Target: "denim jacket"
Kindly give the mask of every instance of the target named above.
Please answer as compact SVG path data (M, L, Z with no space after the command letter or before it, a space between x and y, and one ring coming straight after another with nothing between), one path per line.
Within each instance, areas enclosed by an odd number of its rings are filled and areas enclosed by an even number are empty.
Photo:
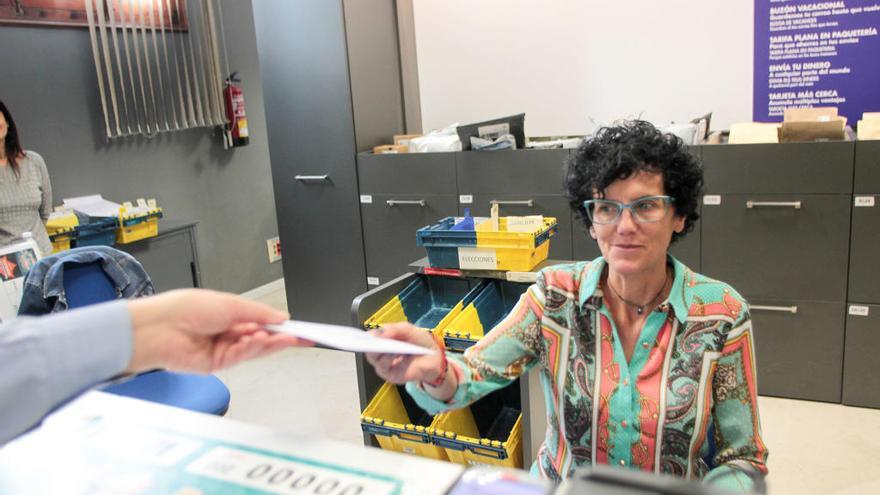
M114 284L117 298L132 298L150 295L155 292L152 282L140 263L130 254L105 246L90 246L73 249L44 258L31 268L25 279L20 307L18 311L18 315L40 315L67 309L67 300L64 289L64 265L69 263L84 264L99 261L104 272Z

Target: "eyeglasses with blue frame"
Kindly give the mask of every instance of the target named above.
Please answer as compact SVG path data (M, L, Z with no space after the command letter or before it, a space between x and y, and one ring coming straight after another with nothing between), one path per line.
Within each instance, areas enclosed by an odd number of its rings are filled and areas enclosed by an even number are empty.
M669 210L669 206L674 202L674 198L666 195L659 195L640 198L627 204L616 201L604 199L593 199L582 202L584 207L592 223L603 225L614 224L618 223L624 210L630 210L634 220L640 223L654 223L664 219Z

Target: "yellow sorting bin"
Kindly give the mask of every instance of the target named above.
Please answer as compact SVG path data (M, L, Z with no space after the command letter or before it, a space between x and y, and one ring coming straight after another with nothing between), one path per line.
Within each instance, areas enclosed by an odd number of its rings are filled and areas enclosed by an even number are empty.
M520 382L516 381L508 386L495 391L472 403L467 408L472 419L469 423L446 421L445 417L439 418L431 434L433 444L446 448L446 454L452 462L468 465L489 465L503 467L522 468L522 422L520 388Z
M151 199L148 203L148 209L135 214L129 213L129 209L132 207L130 203L125 203L121 209L118 217L119 225L116 235L116 242L120 244L125 244L133 242L158 235L158 221L163 215L162 209L156 206L155 200Z
M61 230L56 230L48 235L53 247L52 254L71 249L71 242L75 236L75 232L73 228Z
M418 407L402 386L385 383L370 402L361 417L362 430L375 436L381 448L438 460L448 460L445 448L432 444L431 435L437 422L442 419L447 424L470 431L476 430L470 411L465 409L432 416L422 409ZM469 420L471 426L466 425Z
M508 217L499 217L498 230L490 230L485 225L485 218L479 217L474 220L484 221L473 230L455 230L456 217L446 217L435 224L419 229L416 233L416 243L426 249L429 265L435 268L444 268L464 270L480 270L529 271L548 257L550 240L556 233L558 228L556 217L543 217L540 228L527 232L508 229Z
M522 468L522 415L517 409L508 409L501 414L515 415L515 421L504 439L499 440L481 437L475 426L469 431L442 418L438 421L432 433L432 442L436 445L441 446L446 450L446 454L451 462L468 465L490 465L503 467ZM500 416L496 420L507 420L511 419ZM470 408L465 409L470 413Z
M373 329L387 323L408 322L414 325L442 335L443 330L455 317L459 315L471 296L471 283L465 279L438 276L418 275L409 285L383 305L380 309L364 322L364 328Z
M71 211L67 213L60 211L52 214L46 223L46 230L51 242L53 246L53 253L57 253L71 248L71 242L76 236L75 228L80 224L75 214Z

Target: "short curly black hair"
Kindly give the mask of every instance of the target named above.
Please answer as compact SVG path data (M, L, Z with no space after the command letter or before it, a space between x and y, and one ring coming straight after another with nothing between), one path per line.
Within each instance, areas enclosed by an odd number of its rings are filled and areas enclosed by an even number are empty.
M585 139L568 161L564 187L566 196L572 209L587 228L591 227L591 222L583 205L584 201L602 196L602 192L615 181L626 179L638 172L642 171L662 174L665 193L674 198L674 207L677 214L685 217L685 226L681 233L673 232L671 243L676 241L692 230L699 217L698 204L703 185L703 172L699 161L684 145L682 140L673 134L664 134L648 121L632 120L617 125L601 128L591 137Z

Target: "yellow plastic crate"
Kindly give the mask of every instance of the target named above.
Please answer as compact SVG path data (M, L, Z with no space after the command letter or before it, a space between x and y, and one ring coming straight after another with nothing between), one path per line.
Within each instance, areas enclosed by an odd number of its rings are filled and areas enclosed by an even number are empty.
M442 417L438 420L432 433L432 442L445 448L448 458L453 462L468 465L487 465L516 468L522 468L522 422L520 389L521 383L517 381L510 385L495 391L474 402L467 407L473 419L473 423L463 425L459 422L448 422Z
M71 231L75 227L79 225L78 217L71 211L69 214L59 215L56 212L53 217L49 218L46 223L46 229L49 235Z
M442 417L437 421L432 433L432 442L436 445L444 447L447 456L451 462L467 465L490 465L502 467L522 468L522 414L517 410L506 408L500 414L516 413L517 417L505 440L500 440L481 438L471 414L472 428L468 425L465 429L459 424ZM498 420L503 419L499 416Z
M158 216L129 226L124 225L117 229L117 233L116 242L120 244L125 244L133 242L158 235Z
M145 212L137 214L129 214L127 209L131 208L131 203L126 203L120 208L119 221L119 228L117 229L116 242L120 244L125 244L133 242L158 235L158 220L163 217L162 209L157 207L155 201L151 199L149 202L149 209Z
M471 289L470 282L464 279L434 276L419 275L415 280L381 307L381 308L363 323L365 328L372 329L388 323L408 322L433 332L438 332L442 337L442 331L462 310L467 301Z
M517 283L498 280L486 280L473 290L475 294L466 301L463 309L456 317L443 328L443 335L447 349L454 351L463 351L475 343L505 318L519 300L522 293L526 290L526 286Z
M470 270L529 271L548 257L550 240L556 233L558 228L556 217L543 217L542 227L530 232L507 231L508 217L499 217L498 230L490 230L486 223L481 223L473 230L452 230L456 220L454 217L446 217L436 224L418 230L416 234L417 245L425 247L430 267ZM486 220L481 218L475 220Z
M74 236L74 232L72 228L67 231L53 233L49 237L53 247L52 254L57 253L71 249L71 242Z
M476 430L470 411L466 409L432 416L417 406L414 401L406 392L403 386L385 383L370 402L361 417L361 426L363 431L374 435L383 449L405 453L438 460L448 460L444 447L433 444L431 439L435 424L442 418L444 422L469 431ZM472 426L468 429L468 420Z

